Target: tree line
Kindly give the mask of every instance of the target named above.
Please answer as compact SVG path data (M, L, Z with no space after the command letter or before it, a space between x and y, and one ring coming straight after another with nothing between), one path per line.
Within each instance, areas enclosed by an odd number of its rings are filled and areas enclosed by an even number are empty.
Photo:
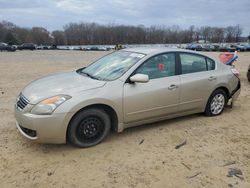
M112 45L117 44L151 44L174 43L190 43L196 41L202 40L216 43L225 42L238 42L242 41L242 27L239 25L223 27L217 27L205 26L199 27L191 26L187 29L182 29L178 26L173 26L169 27L162 25L146 27L142 25L137 26L119 25L111 24L103 25L95 23L70 23L64 26L62 30L57 30L50 32L46 28L40 27L24 28L7 21L0 21L0 41L11 44L34 43L40 45L87 45L110 44Z

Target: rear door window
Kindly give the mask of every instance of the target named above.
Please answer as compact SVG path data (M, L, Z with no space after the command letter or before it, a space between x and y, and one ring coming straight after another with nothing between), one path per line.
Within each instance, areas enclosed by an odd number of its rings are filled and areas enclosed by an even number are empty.
M207 67L206 58L202 56L194 54L184 53L180 53L180 57L181 65L182 74L185 74L198 72L207 71Z

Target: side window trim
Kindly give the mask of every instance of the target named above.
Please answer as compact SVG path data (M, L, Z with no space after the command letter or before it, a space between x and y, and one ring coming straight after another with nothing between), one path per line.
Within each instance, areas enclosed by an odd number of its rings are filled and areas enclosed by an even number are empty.
M176 71L176 75L181 75L182 74L182 70L180 56L180 52L176 52L176 67L177 65Z
M205 60L206 62L206 71L208 71L208 60L206 56Z
M210 71L215 70L215 61L212 59L208 57L206 57L207 71ZM208 70L208 60L209 60L213 63L212 68L212 70Z

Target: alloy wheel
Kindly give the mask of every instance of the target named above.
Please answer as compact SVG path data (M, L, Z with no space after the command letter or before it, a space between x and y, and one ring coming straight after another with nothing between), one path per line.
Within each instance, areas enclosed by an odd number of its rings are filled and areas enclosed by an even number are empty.
M221 113L224 107L225 103L225 99L224 95L219 93L220 94L215 95L211 102L211 105L210 106L212 114L217 115Z

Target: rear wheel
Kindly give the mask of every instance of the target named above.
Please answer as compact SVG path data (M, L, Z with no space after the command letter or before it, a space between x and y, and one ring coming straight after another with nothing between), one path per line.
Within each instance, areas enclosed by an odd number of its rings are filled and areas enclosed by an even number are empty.
M210 116L216 116L221 114L222 113L227 102L227 95L225 91L221 89L218 89L214 91L209 98L208 102L207 103L205 111L205 115Z
M109 117L105 111L101 109L91 108L93 109L88 109L81 111L75 115L70 123L68 130L68 138L69 142L78 147L90 147L98 144L103 141L108 134L109 134L111 126L111 122Z

